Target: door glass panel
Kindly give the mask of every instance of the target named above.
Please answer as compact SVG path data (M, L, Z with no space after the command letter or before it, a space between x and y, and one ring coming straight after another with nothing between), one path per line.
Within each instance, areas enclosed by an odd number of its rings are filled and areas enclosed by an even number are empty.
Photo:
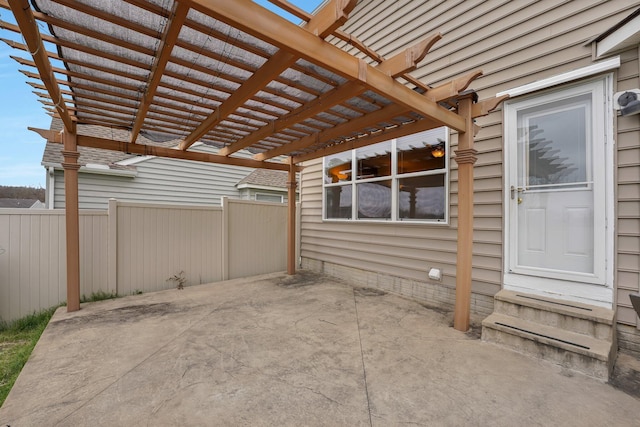
M519 186L529 189L544 188L550 186L557 186L563 188L588 186L591 176L591 162L588 154L591 150L588 128L591 94L584 95L531 108L519 112L522 138L519 147L519 166L521 170Z
M591 97L590 93L519 110L517 115L518 129L518 187L513 191L512 204L517 213L517 267L527 269L538 274L542 271L594 273L594 209L592 173Z

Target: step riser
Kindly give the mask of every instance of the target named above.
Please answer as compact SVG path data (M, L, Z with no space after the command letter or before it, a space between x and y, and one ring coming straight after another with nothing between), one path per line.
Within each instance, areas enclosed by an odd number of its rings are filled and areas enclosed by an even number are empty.
M490 325L483 325L482 334L482 340L510 348L516 351L542 359L582 373L605 381L609 379L610 368L609 363L583 354L575 353L531 339L492 328Z
M494 312L545 325L559 328L565 330L578 333L599 339L612 340L614 332L612 326L604 323L600 323L589 320L572 317L568 315L525 306L519 304L501 300L495 300L494 307Z

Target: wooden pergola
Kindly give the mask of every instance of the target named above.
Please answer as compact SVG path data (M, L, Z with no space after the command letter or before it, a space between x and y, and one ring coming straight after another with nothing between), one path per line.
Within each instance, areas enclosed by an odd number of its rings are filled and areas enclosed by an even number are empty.
M37 130L46 140L63 144L66 209L67 270L67 310L79 310L78 146L205 162L288 171L288 274L295 274L295 203L296 173L306 161L445 125L459 133L455 159L459 166L457 278L454 326L461 331L469 328L473 218L473 168L477 152L473 149L474 119L497 107L504 98L492 98L478 102L473 91L465 90L482 72L476 71L433 88L409 75L442 35L435 34L386 59L340 29L358 1L354 0L328 0L313 16L282 0L271 2L301 18L305 25L295 25L249 0L127 0L117 1L83 0L0 0L0 6L12 10L18 26L0 21L1 28L21 33L25 43L3 40L15 48L30 52L32 59L15 58L29 69L23 73L42 82L32 84L48 110L64 122L64 131ZM129 130L129 140L115 140L83 135L77 128L84 123ZM216 155L188 150L198 141L221 148ZM152 141L177 140L176 148L138 142L141 135ZM51 35L40 33L38 23L47 24ZM253 153L253 158L239 157L240 149ZM44 41L56 47L56 51L46 51ZM53 66L51 60L65 64L61 69ZM356 57L343 47L357 50Z

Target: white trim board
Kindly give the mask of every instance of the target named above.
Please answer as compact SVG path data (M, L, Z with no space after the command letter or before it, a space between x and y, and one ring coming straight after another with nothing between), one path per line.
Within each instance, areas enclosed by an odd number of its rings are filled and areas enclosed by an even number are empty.
M596 58L599 58L612 52L619 51L627 48L631 48L635 45L640 44L640 15L634 18L603 39L596 43Z
M503 91L496 94L496 97L507 95L514 97L530 93L557 85L588 77L620 67L620 57L618 56L596 63L592 65L554 76L531 83Z

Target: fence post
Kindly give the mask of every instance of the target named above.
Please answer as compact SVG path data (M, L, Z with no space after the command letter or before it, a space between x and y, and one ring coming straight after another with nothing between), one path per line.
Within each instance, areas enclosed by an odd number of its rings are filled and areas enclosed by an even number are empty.
M109 292L114 292L118 295L117 278L117 204L117 200L111 197L108 201L108 263L107 267L108 271L108 283L107 283Z
M229 280L229 240L228 242L229 234L229 201L228 197L224 196L221 199L222 214L221 229L221 237L222 235L221 243L222 265L222 280Z

